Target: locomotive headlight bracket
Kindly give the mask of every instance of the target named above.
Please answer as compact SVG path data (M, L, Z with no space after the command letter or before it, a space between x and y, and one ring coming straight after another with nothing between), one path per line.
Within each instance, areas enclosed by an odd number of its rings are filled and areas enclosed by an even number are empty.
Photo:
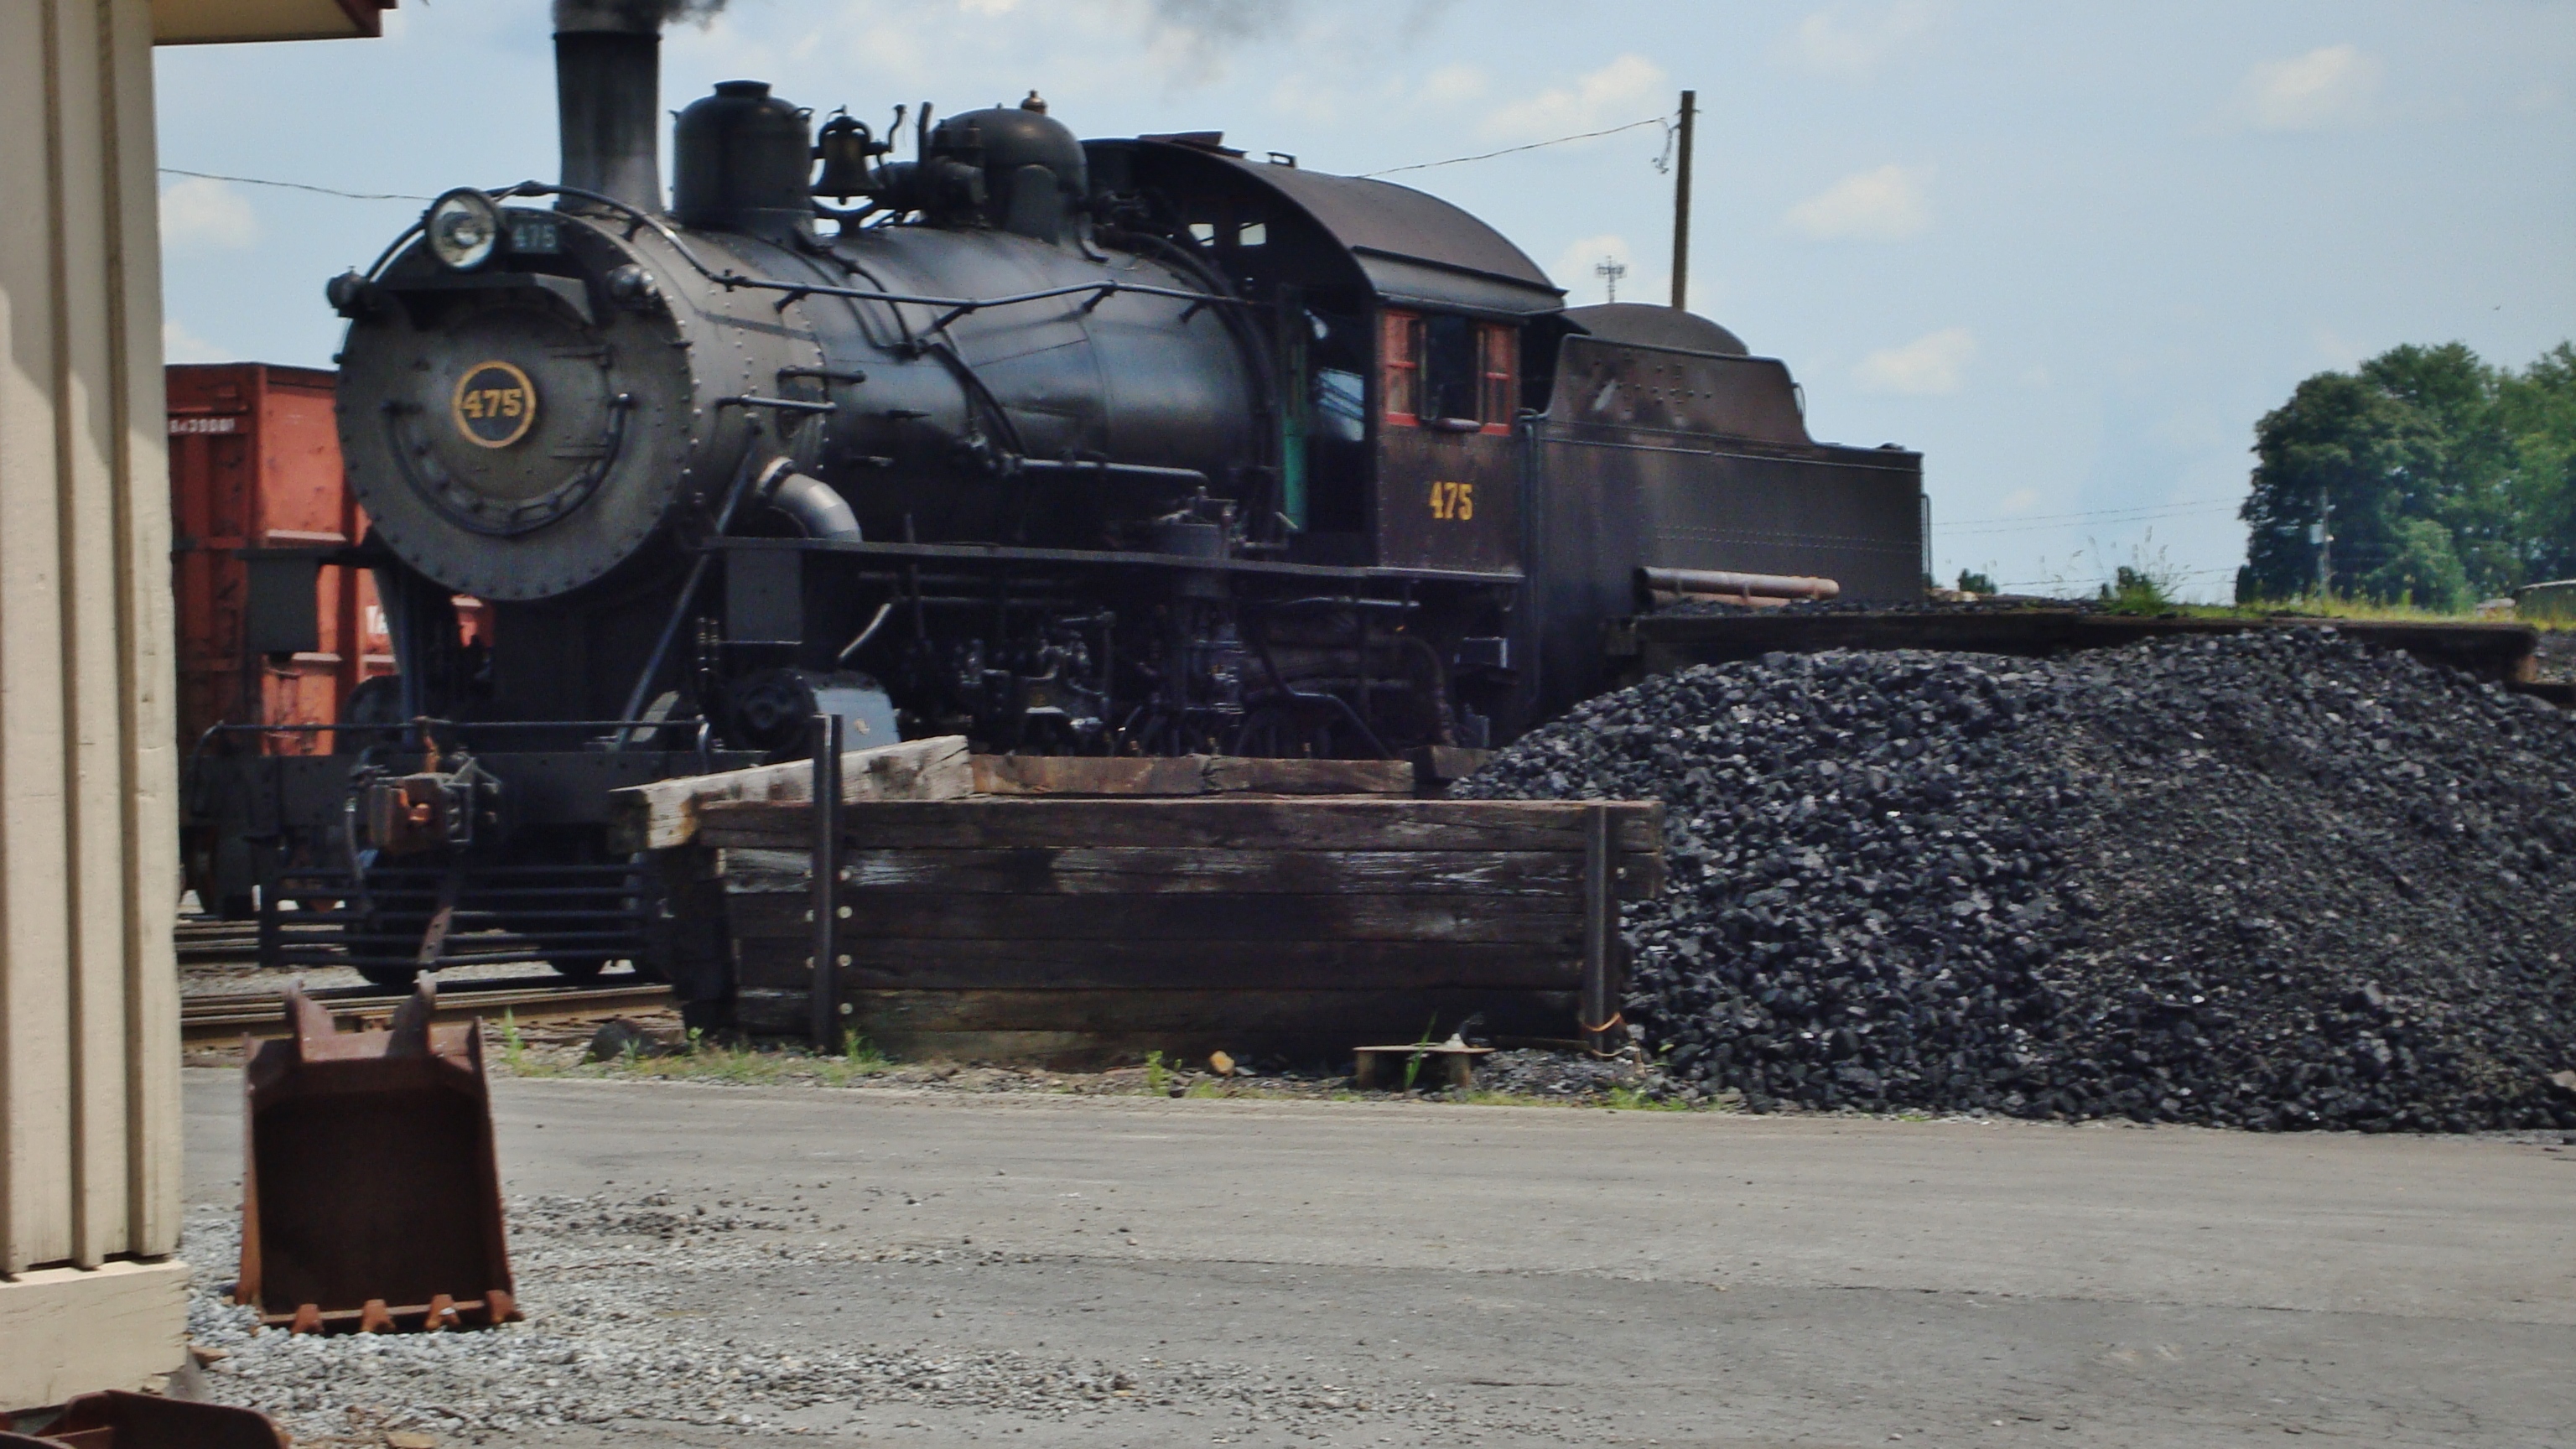
M474 270L488 261L497 249L502 230L498 206L489 195L472 188L456 188L443 194L434 201L423 218L423 231L432 255L444 266L458 272Z

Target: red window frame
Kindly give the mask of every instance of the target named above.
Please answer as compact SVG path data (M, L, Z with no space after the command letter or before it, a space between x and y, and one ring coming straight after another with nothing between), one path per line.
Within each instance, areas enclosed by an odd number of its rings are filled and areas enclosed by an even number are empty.
M1381 415L1387 424L1412 427L1420 425L1422 321L1420 314L1388 309L1381 314Z
M1481 431L1487 434L1509 434L1518 405L1517 368L1518 354L1517 329L1505 324L1478 323L1479 396Z
M1420 427L1424 388L1425 316L1417 313L1389 308L1381 313L1380 344L1381 376L1381 416L1387 424ZM1518 330L1507 323L1478 322L1474 324L1479 432L1487 434L1509 434L1518 407Z

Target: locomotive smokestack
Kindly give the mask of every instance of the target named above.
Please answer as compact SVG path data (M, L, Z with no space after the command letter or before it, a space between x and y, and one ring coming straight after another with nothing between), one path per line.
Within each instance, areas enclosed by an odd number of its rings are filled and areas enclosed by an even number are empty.
M681 7L662 0L554 0L554 15L562 185L599 193L654 213L664 210L658 153L660 29L665 19Z

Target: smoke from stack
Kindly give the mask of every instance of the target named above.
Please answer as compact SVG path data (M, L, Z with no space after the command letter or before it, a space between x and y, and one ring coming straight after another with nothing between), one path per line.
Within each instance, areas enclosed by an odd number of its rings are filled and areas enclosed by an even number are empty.
M657 34L666 25L681 21L704 22L723 9L728 0L554 0L553 15L556 33L596 33Z

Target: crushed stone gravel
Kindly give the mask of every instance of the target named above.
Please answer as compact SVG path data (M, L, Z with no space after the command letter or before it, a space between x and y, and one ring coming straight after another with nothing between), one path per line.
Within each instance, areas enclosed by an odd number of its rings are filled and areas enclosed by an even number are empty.
M2576 1127L2576 721L2551 707L2317 630L2287 629L2035 659L1903 651L1789 655L1681 671L1596 700L1514 744L1450 793L1463 798L1654 798L1666 802L1670 888L1624 914L1633 967L1627 1011L1675 1081L1743 1093L1747 1106L1956 1111L2363 1131Z
M508 1207L512 1257L527 1321L486 1330L430 1334L300 1336L260 1326L256 1312L227 1298L239 1241L238 1211L205 1206L190 1211L182 1251L195 1268L188 1332L204 1358L203 1396L268 1412L302 1445L384 1445L392 1433L429 1433L445 1444L521 1443L573 1426L687 1425L757 1435L832 1433L861 1409L984 1410L1047 1420L1163 1409L1210 1421L1313 1428L1331 1424L1448 1425L1459 1409L1413 1384L1335 1385L1298 1373L1195 1360L1114 1362L1074 1355L850 1342L802 1331L773 1334L706 1308L729 1300L746 1276L873 1261L985 1268L1036 1259L988 1250L813 1237L830 1226L801 1206L748 1197L694 1203L657 1195L513 1198Z

